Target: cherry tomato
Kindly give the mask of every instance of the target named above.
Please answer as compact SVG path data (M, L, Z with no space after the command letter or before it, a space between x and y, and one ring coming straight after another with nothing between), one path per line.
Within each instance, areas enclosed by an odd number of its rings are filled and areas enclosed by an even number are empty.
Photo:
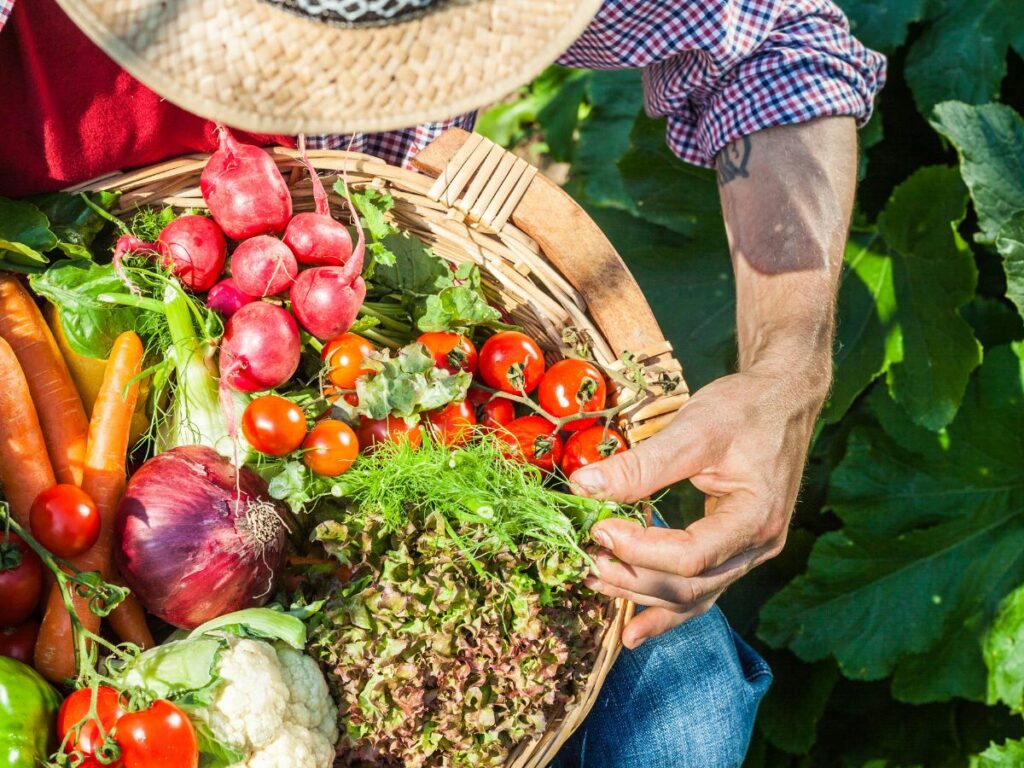
M515 410L513 402L505 398L497 396L476 387L470 387L467 399L474 405L477 422L482 426L491 429L496 429L506 426L515 419Z
M537 415L529 415L514 420L496 433L499 438L514 448L508 455L513 458L522 459L546 471L552 472L562 457L563 446L554 424Z
M585 413L600 411L605 407L607 392L604 376L598 368L589 362L577 359L565 359L554 364L546 372L540 382L537 393L538 400L542 408L550 414L559 418ZM562 427L567 431L577 431L593 426L596 422L596 418L572 420Z
M194 728L185 713L171 702L161 699L156 701L146 710L124 714L117 723L116 737L121 749L124 768L197 768L199 756L197 737Z
M407 439L412 447L417 448L422 444L423 435L419 424L417 423L411 426L401 417L390 416L385 419L378 420L365 418L361 420L357 430L360 445L366 449L380 442L397 442Z
M333 419L324 419L316 424L309 433L302 445L304 450L303 460L314 473L324 476L337 476L348 470L359 454L359 442L352 428L344 422Z
M6 547L3 543L3 532L0 531L0 611L0 626L15 626L23 623L31 616L39 600L42 587L42 563L38 556L22 539L11 531ZM13 566L15 558L19 563Z
M323 387L323 395L327 401L333 405L340 399L344 399L348 403L354 407L358 405L359 401L356 392L347 392L342 395L342 391L338 388L328 384Z
M433 358L436 367L446 370L453 374L462 371L466 371L473 375L477 372L478 357L477 350L469 339L464 335L452 332L428 332L423 334L416 340L425 346Z
M255 450L270 456L283 456L299 448L307 434L306 418L301 408L292 402L276 395L264 395L250 402L243 413L241 423L243 435Z
M625 451L627 447L626 442L622 435L614 429L597 426L593 426L570 435L566 443L560 465L565 476L569 477L581 467L601 461L610 456Z
M477 422L473 407L466 401L453 402L443 408L435 410L426 414L426 420L430 428L442 444L455 446L463 444L472 436L473 428Z
M514 331L502 331L489 338L480 350L479 361L479 374L484 383L493 388L509 393L530 392L536 388L544 373L545 366L542 352L539 346L525 334Z
M33 665L34 650L39 628L38 624L34 622L29 622L16 627L0 630L0 656L7 656L18 660L28 665Z
M93 692L91 688L78 689L65 699L58 712L57 721L58 738L62 742L70 731L66 747L67 753L77 751L88 757L92 756L103 743L100 732L100 726L106 735L125 714L121 704L119 693L114 688L107 686L99 686L96 690L96 716L79 725L89 714Z
M30 513L30 525L33 536L51 553L62 558L72 558L88 550L97 540L100 530L100 517L98 509L90 496L76 486L68 484L58 484L41 492L33 502Z
M354 389L357 379L373 371L362 367L363 360L377 350L371 342L353 333L346 333L327 341L320 358L328 367L328 379L339 389Z

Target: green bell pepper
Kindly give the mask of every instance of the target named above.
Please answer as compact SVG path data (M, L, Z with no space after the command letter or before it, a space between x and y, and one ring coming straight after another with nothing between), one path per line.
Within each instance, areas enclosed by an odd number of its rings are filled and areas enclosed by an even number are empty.
M51 750L55 747L56 725L55 721L61 699L56 691L34 669L12 658L0 656L0 768L36 768L46 761Z

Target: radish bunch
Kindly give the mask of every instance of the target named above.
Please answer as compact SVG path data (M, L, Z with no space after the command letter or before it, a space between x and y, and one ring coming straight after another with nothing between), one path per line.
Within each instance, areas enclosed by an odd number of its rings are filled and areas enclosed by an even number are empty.
M212 218L196 215L181 216L165 227L154 244L125 240L121 251L152 252L179 278L184 286L195 292L207 292L207 305L227 319L220 352L221 382L242 393L277 388L294 376L300 357L299 325L313 336L325 340L349 330L367 292L361 276L365 244L361 228L355 247L347 227L331 217L327 193L312 166L306 161L313 187L315 211L293 214L289 189L271 156L260 148L239 143L224 126L218 128L220 147L210 158L201 176L200 187ZM230 276L224 275L229 239L236 242L228 263Z

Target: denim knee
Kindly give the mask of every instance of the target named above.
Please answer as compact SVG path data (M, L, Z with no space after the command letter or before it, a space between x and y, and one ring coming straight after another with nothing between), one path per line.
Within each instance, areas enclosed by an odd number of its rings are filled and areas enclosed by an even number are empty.
M624 650L612 669L590 715L557 756L553 766L563 768L740 768L749 744L757 708L772 679L768 666L730 627L718 607L657 638L651 638L634 651Z

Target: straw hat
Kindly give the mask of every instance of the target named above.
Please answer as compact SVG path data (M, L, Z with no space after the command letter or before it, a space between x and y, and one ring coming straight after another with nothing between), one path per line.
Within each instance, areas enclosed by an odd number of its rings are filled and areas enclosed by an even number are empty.
M533 77L574 42L597 12L602 0L57 0L67 14L101 48L131 74L171 102L201 116L254 132L286 134L392 130L456 115L493 103Z

